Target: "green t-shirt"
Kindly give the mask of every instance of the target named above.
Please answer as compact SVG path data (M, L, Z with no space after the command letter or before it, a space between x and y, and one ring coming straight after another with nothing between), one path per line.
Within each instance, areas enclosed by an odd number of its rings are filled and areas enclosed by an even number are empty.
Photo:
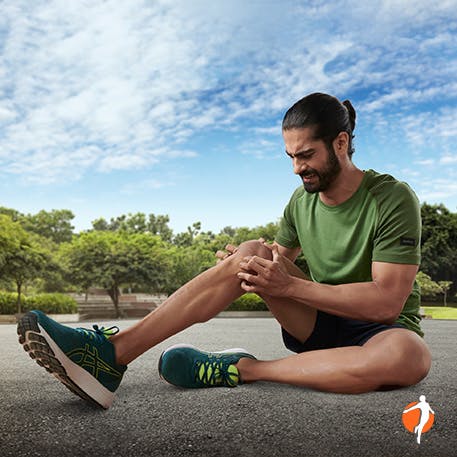
M371 270L372 261L407 264L420 264L420 247L421 225L420 207L417 197L408 185L388 175L367 170L358 189L348 200L337 206L328 206L321 201L318 193L308 194L302 186L295 191L285 209L276 238L277 243L288 248L301 247L313 281L332 285L372 281ZM411 293L405 304L397 322L423 336L420 326L420 291L416 281Z

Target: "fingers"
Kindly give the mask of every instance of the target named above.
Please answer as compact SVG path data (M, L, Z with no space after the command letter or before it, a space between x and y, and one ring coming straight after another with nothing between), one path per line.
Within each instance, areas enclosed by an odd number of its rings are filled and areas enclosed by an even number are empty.
M242 281L240 285L240 286L245 292L254 293L261 292L261 290L256 286L245 281Z
M229 255L225 252L220 250L218 250L215 255L216 255L217 258L221 260L223 260Z
M237 246L231 244L227 244L225 248L227 252L228 251L231 254L233 254L237 252L238 248Z
M238 274L238 278L244 280L253 285L259 286L267 286L269 281L277 270L279 264L276 262L269 261L257 256L245 257L240 264L241 271Z
M244 290L249 291L256 291L260 288L264 288L269 282L261 276L245 272L239 272L237 275L240 280L241 278L241 286Z
M273 261L275 262L279 262L280 255L279 252L278 247L275 243L273 246L272 244Z
M218 250L215 255L218 260L217 259L218 264L219 262L224 260L229 257L229 256L234 254L238 251L238 247L234 245L230 244L229 244L225 247L226 251L224 251Z
M247 256L249 257L244 257L242 263L246 263L249 267L257 268L261 267L266 268L270 267L272 265L272 261L263 258L258 256Z

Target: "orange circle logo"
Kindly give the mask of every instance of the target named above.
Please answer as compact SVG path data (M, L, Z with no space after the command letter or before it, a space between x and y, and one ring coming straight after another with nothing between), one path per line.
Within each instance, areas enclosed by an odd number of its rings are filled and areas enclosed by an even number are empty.
M416 440L418 444L420 444L422 434L430 430L434 422L434 418L435 414L427 401L425 396L421 395L419 398L419 402L414 402L410 403L404 408L402 416L402 422L406 429L412 433L416 434Z
M420 408L410 409L419 404L419 402L411 402L403 409L409 411L402 414L402 421L404 426L408 431L412 433L416 433L421 419L421 412ZM434 421L434 414L430 412L428 419L423 426L421 432L425 433L429 431L433 425Z

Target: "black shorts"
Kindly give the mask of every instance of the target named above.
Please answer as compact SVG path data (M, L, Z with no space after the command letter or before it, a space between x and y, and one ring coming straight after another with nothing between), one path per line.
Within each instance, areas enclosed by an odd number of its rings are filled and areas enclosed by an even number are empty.
M396 328L406 328L400 324L396 323L389 325L357 320L343 318L323 312L317 311L316 323L313 331L308 339L303 344L291 335L282 327L282 335L285 346L291 351L299 353L313 350L352 346L361 346L373 336L385 330Z

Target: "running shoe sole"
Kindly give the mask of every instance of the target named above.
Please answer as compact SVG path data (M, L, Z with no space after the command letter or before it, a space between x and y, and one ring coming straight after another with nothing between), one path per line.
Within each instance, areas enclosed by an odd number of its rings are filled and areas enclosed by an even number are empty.
M37 317L34 313L28 313L19 320L17 330L19 337L19 342L32 359L39 365L44 368L53 375L72 392L93 405L107 409L113 404L114 394L103 386L97 379L66 356L56 343L39 323Z

